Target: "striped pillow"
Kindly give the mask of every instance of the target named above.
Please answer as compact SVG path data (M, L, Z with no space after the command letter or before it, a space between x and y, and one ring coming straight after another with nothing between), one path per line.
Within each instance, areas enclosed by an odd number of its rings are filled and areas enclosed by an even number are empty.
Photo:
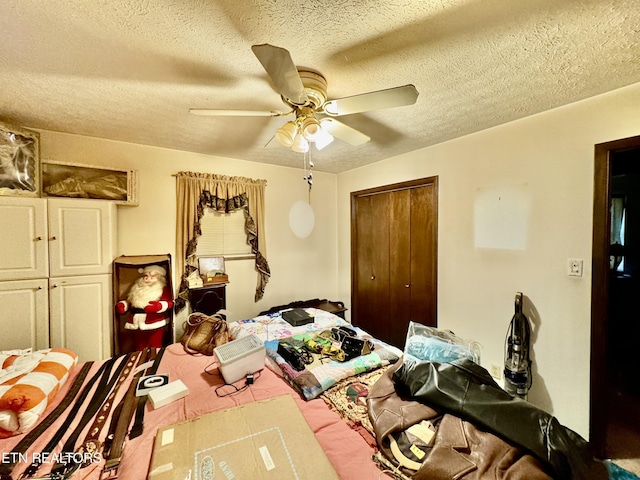
M44 411L68 378L70 370L78 361L77 354L70 350L62 348L54 348L21 355L0 352L0 438L5 438L26 432L35 425Z

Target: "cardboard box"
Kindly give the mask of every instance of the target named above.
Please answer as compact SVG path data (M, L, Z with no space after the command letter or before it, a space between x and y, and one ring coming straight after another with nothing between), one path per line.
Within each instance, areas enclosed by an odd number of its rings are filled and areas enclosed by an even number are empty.
M131 287L140 276L142 269L149 265L159 265L167 271L166 279L169 290L173 293L171 262L171 254L159 254L157 255L147 255L133 256L123 255L115 259L113 263L113 293L114 305L120 300L126 300ZM130 310L124 315L119 315L113 307L113 347L114 354L118 354L137 351L134 343L132 331L124 328L131 314ZM169 345L174 342L173 321L173 308L167 310L166 314L169 318L168 323L164 328L163 339L163 345Z
M309 480L339 480L337 475L293 398L289 394L204 415L195 419L159 429L156 436L149 474L149 480L217 479L286 480L290 479Z
M152 390L148 395L151 405L155 408L160 408L188 395L189 391L188 389L181 380L177 380Z

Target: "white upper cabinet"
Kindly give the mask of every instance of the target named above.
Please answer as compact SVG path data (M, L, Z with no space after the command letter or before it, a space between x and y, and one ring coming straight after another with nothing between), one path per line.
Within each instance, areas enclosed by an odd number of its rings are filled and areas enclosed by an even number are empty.
M101 200L7 197L0 197L0 281L52 277L86 275L111 273L116 251L116 218L117 212L115 203Z
M116 205L112 202L107 202L99 200L59 199L49 198L48 203L49 231L48 235L50 266L49 276L54 277L112 273L112 262L115 257L116 233L115 229Z
M47 216L46 207L47 203L45 199L20 197L0 197L0 261L0 281L5 280L44 278L48 276Z

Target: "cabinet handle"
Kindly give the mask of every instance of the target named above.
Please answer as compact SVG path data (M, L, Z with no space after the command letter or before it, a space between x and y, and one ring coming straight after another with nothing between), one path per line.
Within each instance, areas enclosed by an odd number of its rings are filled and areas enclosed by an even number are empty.
M371 278L371 280L375 280L375 275L372 275Z
M56 240L56 236L53 236L48 239L50 240Z
M35 238L34 241L40 241L43 239L41 238L43 237L39 236Z
M54 284L50 287L53 289L58 287L58 285Z
M405 284L405 288L409 288L410 286L410 284Z

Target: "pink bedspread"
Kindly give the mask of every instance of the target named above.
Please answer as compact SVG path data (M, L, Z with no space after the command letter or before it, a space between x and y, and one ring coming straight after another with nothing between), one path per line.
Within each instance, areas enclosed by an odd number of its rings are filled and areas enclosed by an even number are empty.
M119 473L120 480L139 480L147 477L157 427L187 420L211 412L288 393L294 398L341 479L347 480L388 479L370 458L374 452L360 434L353 430L321 399L305 401L281 378L268 369L264 368L254 384L237 394L222 398L216 395L215 388L224 383L218 373L215 357L193 356L186 354L181 344L174 344L167 348L157 373L168 373L171 381L179 379L189 388L189 395L155 411L147 401L144 433L139 437L126 443ZM103 461L76 472L72 479L99 479ZM60 418L47 432L44 437L39 439L26 454L27 461L45 445L49 436L64 419ZM22 439L23 434L9 439L0 440L0 460ZM41 418L45 418L67 391L81 366L76 366L65 386ZM14 479L28 466L24 463L18 465L14 471ZM39 473L47 472L52 466L44 464ZM89 376L98 368L95 364ZM241 380L237 385L244 385ZM205 373L205 369L213 375Z

